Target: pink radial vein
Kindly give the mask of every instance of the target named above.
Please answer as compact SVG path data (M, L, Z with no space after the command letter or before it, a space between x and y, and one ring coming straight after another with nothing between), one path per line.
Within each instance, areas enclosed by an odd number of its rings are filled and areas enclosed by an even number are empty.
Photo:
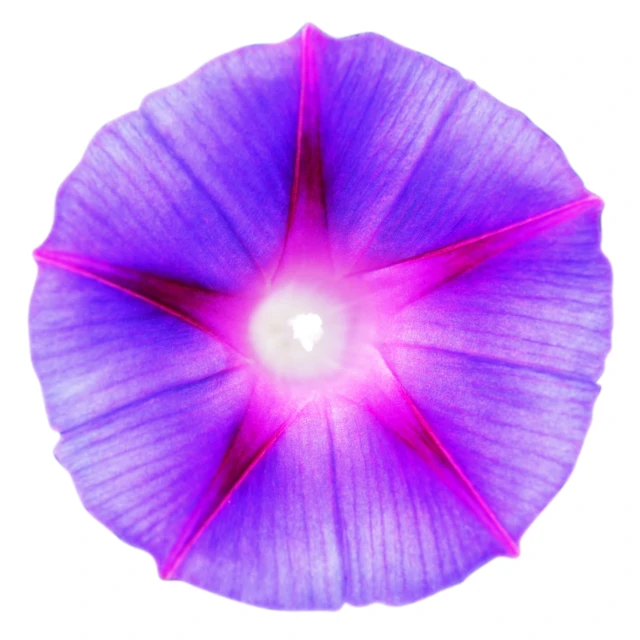
M399 428L390 429L426 462L440 472L441 477L469 508L473 511L511 556L519 556L518 544L503 526L484 499L439 439L429 423L414 402L399 378L393 371L380 351L376 351L375 358L381 368L379 375L380 379L388 379L386 387L391 389L395 398L387 399L387 403L405 404L411 412ZM369 404L368 408L379 420L382 424L385 424L385 411L376 412L375 404ZM401 415L402 406L394 417Z
M320 42L314 47L312 41L316 32L308 26L304 26L301 36L301 74L294 173L287 224L287 230L279 265L274 276L275 281L293 267L297 273L321 264L327 272L332 270L331 264L325 202L320 133L320 123L318 87L317 52Z
M248 476L252 470L266 454L284 432L290 424L294 423L306 405L293 406L275 401L265 402L264 396L270 393L264 390L259 394L254 387L247 411L232 440L220 466L216 472L207 490L204 494L166 560L160 568L160 576L165 579L171 578L191 549L220 511L229 501L232 495Z
M249 351L245 339L238 335L237 325L248 323L248 315L259 297L258 292L241 296L225 294L170 280L146 273L73 254L45 249L38 249L33 253L37 263L50 265L99 282L148 303L214 337L241 355L245 355Z
M487 233L385 267L346 276L359 282L380 308L396 312L438 287L519 242L531 238L564 221L603 205L597 196L588 197ZM303 30L301 40L301 80L294 176L284 246L273 277L274 281L288 272L320 264L331 271L320 140L317 59L318 47L312 46L314 31L307 26ZM245 338L238 335L238 326L244 326L259 293L243 296L230 296L75 255L40 249L33 254L38 262L90 278L144 301L212 336L241 354L249 354ZM160 569L162 578L172 578L195 543L255 467L304 409L304 403L280 402L280 410L262 413L258 404L275 406L279 403L256 402L255 385L247 412L210 484ZM400 429L384 422L384 415L362 398L350 400L367 407L381 422L431 466L471 509L511 556L518 555L518 544L509 534L453 457L446 449L405 388L376 349L382 377L392 381L395 397L389 401L403 404L407 414L406 426Z

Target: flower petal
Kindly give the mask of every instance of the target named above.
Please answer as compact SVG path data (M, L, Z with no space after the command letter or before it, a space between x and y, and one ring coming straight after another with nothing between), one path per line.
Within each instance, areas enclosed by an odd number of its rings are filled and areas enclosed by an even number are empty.
M31 312L32 356L43 386L51 423L62 433L56 456L71 473L86 507L120 537L153 553L161 562L167 556L179 532L210 482L212 470L219 465L245 408L252 381L239 357L206 334L152 306L104 284L49 266L41 266Z
M388 410L384 424L370 412L351 403L336 403L332 405L332 427L336 473L336 489L344 544L346 601L358 605L379 601L391 604L405 604L463 580L472 570L497 555L504 554L504 545L451 489L438 471L389 428L389 421L395 418Z
M597 383L609 345L611 325L610 268L599 248L598 210L584 212L494 257L406 308L390 323L388 341L381 349L414 401L474 485L514 537L518 538L564 483L574 465L591 418L592 407L599 390Z
M255 384L246 410L235 431L233 438L227 445L224 457L217 466L211 468L211 480L207 489L174 544L171 553L161 567L161 575L165 578L173 578L200 537L226 504L232 499L234 494L261 460L273 447L282 435L296 419L303 407L287 394L280 391L271 383L258 378Z
M296 146L296 129L299 88L299 37L277 46L249 47L214 60L186 80L147 97L141 109L106 126L94 139L79 166L65 182L58 196L54 228L44 247L48 250L75 254L107 263L226 292L236 291L258 273L275 267L284 237Z
M327 39L319 67L323 155L328 223L336 262L346 271L358 271L387 265L500 228L578 200L587 195L581 181L570 168L560 148L521 113L507 107L452 70L430 58L397 45L377 35L369 34L340 40Z
M276 609L323 609L339 607L343 603L340 541L335 521L330 438L322 413L311 404L287 428L237 487L230 498L206 527L176 569L174 576L217 593L250 603Z
M295 167L301 70L300 34L281 44L248 47L217 58L182 82L151 95L143 103L141 113L167 150L210 200L209 215L197 211L195 224L208 227L212 231L227 227L233 232L236 241L263 271L272 271L279 257L284 237ZM226 244L222 249L223 254L227 252Z
M330 405L312 404L287 428L204 531L176 571L175 576L220 594L250 603L277 609L319 609L338 608L345 602L360 605L378 601L394 604L410 602L463 579L470 571L497 554L504 553L503 546L464 503L454 496L436 471L368 411L346 400L333 400Z

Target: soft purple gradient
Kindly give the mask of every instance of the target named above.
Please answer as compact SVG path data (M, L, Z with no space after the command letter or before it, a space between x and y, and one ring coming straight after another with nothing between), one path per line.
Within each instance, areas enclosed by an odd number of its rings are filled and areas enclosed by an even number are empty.
M335 40L309 26L283 44L248 47L216 59L182 82L149 96L140 108L103 128L59 192L53 231L35 255L40 268L31 311L32 350L52 426L62 434L55 454L71 473L86 508L124 540L153 554L163 578L178 578L232 598L270 608L333 609L347 603L408 603L456 583L496 555L517 555L520 536L568 479L588 427L611 331L611 270L600 250L600 200L586 190L557 145L519 113L499 103L451 69L373 34ZM348 341L338 373L302 381L279 379L257 358L247 330L253 312L271 291L292 284L338 301L346 316Z

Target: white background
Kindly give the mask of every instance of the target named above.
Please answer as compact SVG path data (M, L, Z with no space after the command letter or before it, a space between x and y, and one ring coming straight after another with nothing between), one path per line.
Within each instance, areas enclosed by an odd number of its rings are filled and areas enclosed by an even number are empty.
M0 637L12 639L313 638L638 638L639 560L638 474L640 418L640 330L639 161L638 25L631 1L444 1L236 1L74 2L58 0L51 2L7 2L0 11L0 220L1 362L0 491ZM49 428L28 353L27 306L36 271L29 252L44 240L51 224L56 188L79 160L89 139L102 124L137 107L144 94L180 79L216 55L250 43L279 41L290 36L309 20L335 37L373 30L453 66L501 100L520 109L559 142L588 187L605 199L604 246L615 270L615 337L589 437L571 480L523 538L520 560L497 559L457 586L412 606L393 608L377 605L359 609L347 607L336 613L279 613L253 608L181 584L160 582L151 557L122 543L83 510L68 476L51 455L57 437Z

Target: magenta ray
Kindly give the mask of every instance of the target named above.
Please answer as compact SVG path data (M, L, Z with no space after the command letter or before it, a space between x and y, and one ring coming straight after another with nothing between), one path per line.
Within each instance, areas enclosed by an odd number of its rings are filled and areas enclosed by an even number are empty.
M296 275L305 270L316 271L320 268L327 270L331 265L325 203L320 134L318 82L318 57L322 42L319 32L308 24L302 30L300 39L301 59L300 72L301 76L294 173L285 240L279 266L274 277L276 279L295 266Z
M160 570L161 577L170 580L193 546L229 500L231 496L283 433L288 426L294 422L304 407L304 403L286 397L271 383L257 379L245 414L210 485L174 545L167 559Z
M248 326L248 318L257 296L250 294L243 296L232 296L169 280L148 274L75 255L41 248L33 252L38 263L47 264L92 279L142 300L217 338L242 355L248 354L249 350L246 340L244 327Z
M366 406L379 422L394 433L434 470L462 502L470 509L501 544L509 556L519 556L519 545L499 520L484 498L474 486L460 465L446 448L412 399L400 380L377 349L371 349L370 366L364 388L358 387L358 396L349 398L352 402Z
M359 273L352 276L363 281L376 298L378 304L388 310L398 311L443 284L453 279L483 262L517 244L542 233L552 227L586 212L600 211L603 205L602 200L596 196L589 196L582 199L530 218L437 250L375 270Z

